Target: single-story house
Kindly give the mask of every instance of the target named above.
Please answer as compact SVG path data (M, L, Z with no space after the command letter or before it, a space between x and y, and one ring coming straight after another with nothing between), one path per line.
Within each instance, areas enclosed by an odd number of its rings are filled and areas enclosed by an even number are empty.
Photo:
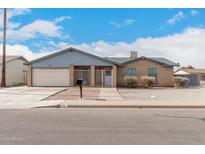
M25 63L29 63L28 62L24 57L20 56L6 56L6 85L9 86L17 85L22 84L26 84L27 79L26 81L27 76L26 71L27 73L27 66L25 66ZM0 56L0 81L1 83L2 71L2 56Z
M195 69L180 69L175 72L176 73L180 72L181 71L188 73L188 74L197 75L199 76L200 80L205 81L205 69L197 69L193 68Z
M131 52L131 57L117 58L111 58L107 57L105 58L94 55L71 47L55 53L33 60L28 63L27 82L27 86L75 86L78 79L82 79L84 84L90 86L96 86L115 87L124 85L124 76L135 76L139 78L142 76L153 76L156 78L156 82L158 86L173 86L173 82L172 80L174 72L174 66L180 65L164 58L159 58L137 57L137 52Z

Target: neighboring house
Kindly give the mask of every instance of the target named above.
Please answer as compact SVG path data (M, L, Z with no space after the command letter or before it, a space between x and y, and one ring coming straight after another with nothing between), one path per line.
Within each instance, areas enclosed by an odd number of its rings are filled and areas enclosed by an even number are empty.
M198 75L200 79L200 80L205 81L205 69L180 69L175 72L175 73L179 74L179 72L183 72L181 71L188 73L186 74Z
M124 82L123 78L126 76L136 76L140 79L141 76L152 76L156 77L156 82L158 86L174 86L172 81L174 66L178 66L178 64L164 58L157 58L137 57L137 52L131 52L131 58L104 58L73 48L69 48L64 50L51 54L29 62L28 65L28 78L27 82L28 86L75 86L78 79L83 79L84 85L93 86L101 86L110 87L123 86Z
M174 76L179 77L185 77L189 79L189 83L188 81L187 86L199 86L200 84L200 78L198 74L192 74L185 71L181 69L179 69L175 71Z
M21 56L6 56L6 85L9 86L17 85L22 84L26 84L26 77L27 75L26 76L27 66L26 68L25 63L29 62L23 57ZM2 56L0 56L0 81L1 83L2 67Z

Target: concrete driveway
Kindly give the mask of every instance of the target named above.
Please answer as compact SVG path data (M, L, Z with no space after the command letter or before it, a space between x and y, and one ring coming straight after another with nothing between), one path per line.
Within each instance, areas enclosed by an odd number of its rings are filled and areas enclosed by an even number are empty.
M65 89L66 88L57 88L39 87L28 87L25 86L21 87L16 87L4 88L0 89L0 109L23 109L42 106L47 106L52 105L59 104L60 101L41 101L42 99L47 98L47 97L52 95Z

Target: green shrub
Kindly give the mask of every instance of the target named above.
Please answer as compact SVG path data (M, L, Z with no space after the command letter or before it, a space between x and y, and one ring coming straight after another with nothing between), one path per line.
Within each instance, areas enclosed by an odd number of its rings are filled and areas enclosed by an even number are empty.
M187 77L173 77L173 80L175 87L183 87L187 86L190 81Z
M143 82L144 87L147 88L151 88L155 82L155 77L146 76L142 76L144 77L141 77L141 79Z
M132 88L136 87L137 85L138 80L137 77L131 76L125 76L124 79L125 82L127 87Z

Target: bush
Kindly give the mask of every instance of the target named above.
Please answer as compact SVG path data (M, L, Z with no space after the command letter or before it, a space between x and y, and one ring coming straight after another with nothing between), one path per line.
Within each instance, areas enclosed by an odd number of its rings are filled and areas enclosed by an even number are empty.
M190 81L187 77L174 77L173 80L175 87L183 87L187 86Z
M137 77L132 76L134 77L130 76L125 76L124 79L125 82L127 87L132 88L136 87L137 85L137 81L138 81Z
M155 81L155 77L146 76L142 76L144 77L141 77L141 79L143 82L144 87L147 88L151 88L153 85Z

